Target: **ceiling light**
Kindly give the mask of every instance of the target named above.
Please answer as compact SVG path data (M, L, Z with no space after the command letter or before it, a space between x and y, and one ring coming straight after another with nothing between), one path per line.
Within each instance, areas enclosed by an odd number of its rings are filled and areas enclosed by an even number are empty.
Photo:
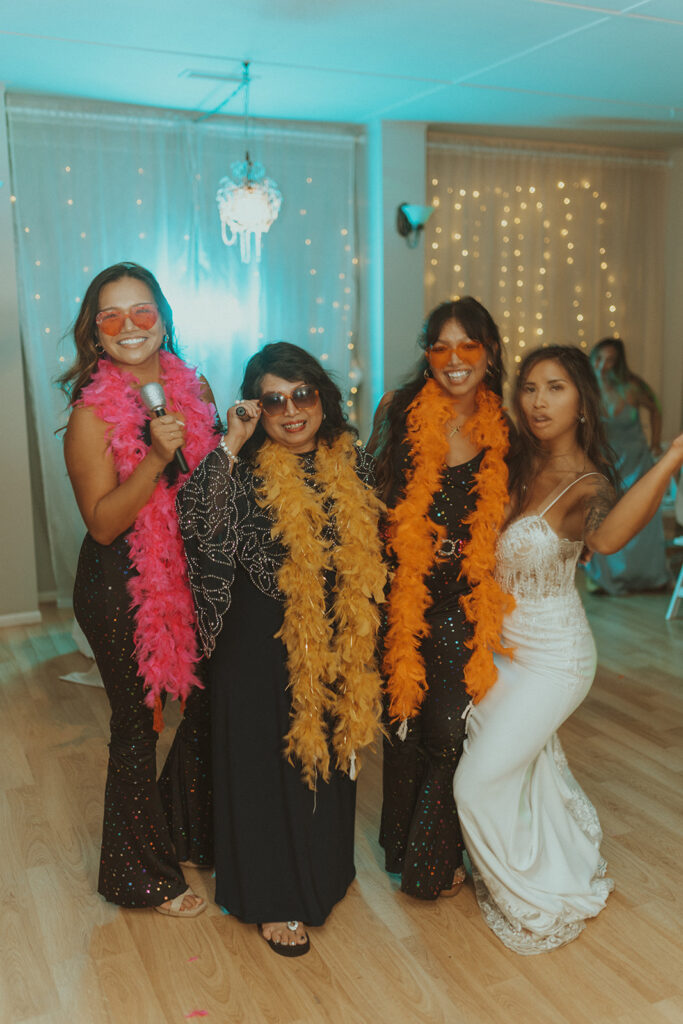
M234 245L239 237L241 261L245 263L251 262L253 237L253 253L256 263L261 260L261 238L269 229L278 216L282 200L277 184L266 176L263 165L250 159L248 147L249 117L248 106L250 77L249 72L249 62L244 62L242 84L245 97L245 133L246 153L244 162L234 162L230 168L232 177L225 176L220 182L216 197L221 221L222 240L228 246Z

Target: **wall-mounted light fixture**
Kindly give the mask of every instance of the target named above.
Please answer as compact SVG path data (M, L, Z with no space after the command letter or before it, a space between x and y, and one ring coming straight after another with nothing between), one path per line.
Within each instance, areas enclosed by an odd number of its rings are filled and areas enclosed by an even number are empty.
M420 235L433 211L434 207L415 204L403 203L397 208L397 220L396 224L398 233L406 239L407 245L411 248L416 248Z

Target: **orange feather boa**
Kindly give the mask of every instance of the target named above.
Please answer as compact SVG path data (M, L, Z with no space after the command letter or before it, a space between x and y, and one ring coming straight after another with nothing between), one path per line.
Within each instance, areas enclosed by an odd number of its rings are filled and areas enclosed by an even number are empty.
M355 778L360 767L360 751L373 741L380 727L382 682L376 664L376 638L387 573L378 532L378 520L385 507L356 474L356 454L351 437L345 433L330 446L319 445L315 461L314 487L307 484L302 460L278 444L267 441L257 453L256 474L263 480L257 491L260 506L267 508L275 520L271 533L287 548L287 556L278 576L278 585L285 598L284 622L277 634L286 646L291 706L289 729L284 742L285 757L302 765L302 779L314 790L317 776L328 782L331 768L330 745L337 768ZM327 606L325 572L331 568L337 572L331 610ZM327 537L330 508L339 542L335 545Z
M383 663L390 700L391 720L415 718L428 689L424 663L420 650L421 641L430 631L425 615L431 601L426 580L446 530L428 517L434 494L439 488L448 451L445 423L454 416L452 400L431 377L408 408L405 433L410 446L411 462L403 499L388 513L389 549L398 560L388 600L388 625ZM508 430L498 397L482 385L478 390L476 411L461 429L477 449L486 449L472 490L478 494L475 510L463 521L471 527L470 538L463 550L462 567L471 590L460 599L466 618L474 627L472 638L466 644L472 651L464 672L466 689L476 704L498 678L492 652L509 653L500 643L501 618L514 607L514 599L503 592L493 576L496 541L508 503L506 455L509 445Z

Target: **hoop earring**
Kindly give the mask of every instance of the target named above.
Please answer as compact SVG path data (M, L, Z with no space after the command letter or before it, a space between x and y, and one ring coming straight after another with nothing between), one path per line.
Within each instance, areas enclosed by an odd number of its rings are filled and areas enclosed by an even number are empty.
M431 378L432 375L430 371L430 368L426 368L423 372L423 376L425 380L425 381Z
M96 341L94 345L95 350L98 355L98 356L104 354L105 350L103 346L102 346L100 342Z

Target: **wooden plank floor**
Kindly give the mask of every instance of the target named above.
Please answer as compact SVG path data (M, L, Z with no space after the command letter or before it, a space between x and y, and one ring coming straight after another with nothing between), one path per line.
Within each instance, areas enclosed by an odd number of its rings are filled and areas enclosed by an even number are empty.
M192 922L165 918L150 910L124 911L105 903L95 894L101 821L108 713L104 691L59 681L60 674L86 667L70 639L70 614L46 606L43 625L0 630L0 1022L8 1024L179 1024L201 1009L208 1024L395 1024L518 1024L670 1024L683 1021L683 789L683 694L683 619L665 623L666 595L643 595L620 599L585 596L601 655L598 678L588 699L561 732L571 766L598 808L605 833L604 851L617 887L604 912L570 946L539 957L520 957L507 951L482 922L470 884L456 898L425 904L398 893L395 880L384 873L377 835L380 795L379 758L365 765L358 787L357 880L323 928L313 930L311 955L289 962L272 954L252 926L244 926L214 906ZM212 898L211 873L190 870L188 877L198 891Z

